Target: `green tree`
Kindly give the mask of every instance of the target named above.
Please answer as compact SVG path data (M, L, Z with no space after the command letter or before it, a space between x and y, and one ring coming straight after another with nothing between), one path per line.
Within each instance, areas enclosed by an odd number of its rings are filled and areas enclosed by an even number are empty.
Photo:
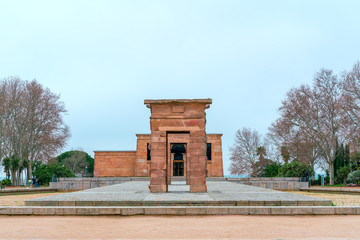
M51 163L59 163L63 164L73 172L80 175L85 176L85 175L91 177L93 176L94 168L94 160L90 155L83 151L79 150L73 150L62 153L58 156L57 157L50 160ZM85 173L86 170L86 175Z
M264 146L261 146L257 148L257 152L256 153L258 157L259 155L259 161L264 161L266 154L266 150Z
M344 156L344 166L349 166L350 164L350 148L349 144L347 144L345 145Z
M4 160L3 158L2 165L4 167L4 171L6 174L6 178L9 179L10 177L10 158L5 158Z
M20 159L13 157L9 157L11 158L4 158L2 162L2 164L4 167L5 172L10 172L11 180L11 181L13 185L17 185L18 180L17 176L17 172L20 167Z
M338 170L344 166L344 149L343 144L339 144L338 140L337 142L336 140L335 152L334 167L335 179L336 181L338 177L337 173L337 169Z
M338 170L344 167L349 166L350 162L350 154L349 145L347 144L345 145L341 143L340 145L337 141L336 148L334 164L335 178L336 182L341 182L342 179L345 178L338 175Z
M360 152L356 152L352 154L351 153L350 160L350 167L352 171L359 170L360 170Z
M47 184L52 181L52 176L53 174L56 178L63 177L75 177L75 174L69 169L65 166L63 168L62 164L58 163L54 163L46 164L39 161L39 162L34 163L32 167L33 167L34 177L36 174L36 177L40 179L40 184ZM35 171L35 167L36 165L36 169Z
M11 180L9 179L2 179L4 180L0 181L0 185L4 186L8 186L12 185Z
M337 170L337 176L342 179L343 179L343 183L346 184L347 177L348 175L351 171L350 167L349 166L345 166Z
M278 176L279 170L281 166L281 164L279 163L272 163L268 165L267 165L264 170L264 177L274 177Z
M286 146L282 146L281 149L281 155L285 164L287 164L290 158L290 154Z
M264 171L266 166L272 162L271 160L267 159L265 159L266 154L267 156L266 149L264 146L259 146L256 150L256 154L258 157L258 161L255 163L257 175L262 177L263 175L264 177L265 173Z
M312 169L306 164L302 162L292 161L291 163L285 164L279 168L279 177L304 177L308 176L309 173L310 175L310 177L313 173L313 169Z

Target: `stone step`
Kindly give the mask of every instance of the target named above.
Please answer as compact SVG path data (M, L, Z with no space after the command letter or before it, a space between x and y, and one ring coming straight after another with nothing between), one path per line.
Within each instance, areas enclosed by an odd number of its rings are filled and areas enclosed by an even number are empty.
M171 177L171 181L186 181L186 177L182 176L176 176L174 177L175 176Z
M222 181L211 181L207 183L209 190L205 193L193 193L189 192L189 186L183 181L174 181L169 187L167 193L150 193L148 186L148 182L138 181L135 182L131 181L120 184L96 188L80 191L33 199L25 201L25 206L180 206L276 206L330 206L332 201L317 198L256 187Z
M42 201L26 201L25 204L27 206L139 206L137 207L146 206L330 206L332 205L331 201L327 200L321 201L303 201L305 200L299 201L128 201L95 201L53 201L46 200Z
M262 206L254 207L240 207L212 206L204 207L194 206L162 207L82 207L79 206L75 207L0 207L0 215L41 215L78 216L118 215L120 216L139 215L360 215L360 206L298 206L294 207L288 206L266 207Z

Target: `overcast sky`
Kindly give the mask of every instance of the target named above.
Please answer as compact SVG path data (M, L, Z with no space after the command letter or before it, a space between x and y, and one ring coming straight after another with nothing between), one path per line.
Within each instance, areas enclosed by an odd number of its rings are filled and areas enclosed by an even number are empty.
M93 156L93 150L136 150L136 133L150 133L149 110L143 103L143 99L184 98L213 98L213 104L207 111L207 133L223 133L223 154L225 175L229 165L229 148L233 143L236 130L245 127L256 129L263 134L278 115L277 110L287 91L304 83L311 83L315 72L324 67L339 72L350 69L355 62L360 59L360 1L288 1L209 1L144 1L90 0L32 1L0 0L0 78L15 75L27 80L35 79L62 97L68 111L65 121L70 127L72 136L65 151L80 147Z

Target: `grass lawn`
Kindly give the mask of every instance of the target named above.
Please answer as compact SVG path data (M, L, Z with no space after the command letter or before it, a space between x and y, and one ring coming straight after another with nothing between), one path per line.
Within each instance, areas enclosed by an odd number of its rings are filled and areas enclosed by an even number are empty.
M346 185L342 184L337 184L333 185L325 185L325 187L343 187Z

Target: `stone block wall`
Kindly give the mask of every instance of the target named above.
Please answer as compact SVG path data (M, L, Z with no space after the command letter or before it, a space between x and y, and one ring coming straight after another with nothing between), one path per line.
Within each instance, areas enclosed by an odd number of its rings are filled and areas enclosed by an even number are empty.
M206 171L207 167L206 146L206 138L205 129L205 123L202 125L200 122L199 130L190 131L190 142L189 146L190 152L190 162L189 160L190 166L190 192L207 192L206 179L207 172Z
M240 183L242 184L259 187L267 188L277 190L299 190L302 188L307 188L308 186L308 182L300 182L300 178L294 177L285 178L281 177L265 178L266 177L262 178L227 178L226 177L227 181Z
M95 167L94 171L95 177L124 177L128 176L135 177L146 177L150 176L150 165L151 161L147 160L147 147L150 142L151 134L137 134L137 146L136 151L95 151ZM222 139L221 141L222 134L206 134L207 143L212 143L212 159L207 161L207 177L223 177L223 168L222 145ZM112 171L115 166L121 166L125 168L120 171L115 169ZM176 141L189 144L189 140L176 140ZM190 171L190 165L189 167L188 171ZM136 156L134 158L134 152ZM133 166L129 165L133 164Z
M137 156L135 151L95 151L94 177L99 177L104 176L109 177L130 176L128 177L135 176L135 164Z
M223 168L222 147L222 139L221 141L222 134L208 134L206 135L207 139L207 143L211 143L212 148L211 151L212 159L207 161L207 176L210 177L223 177Z
M150 162L152 162L147 159L147 149L148 145L150 142L150 134L136 134L137 138L136 158L135 165L135 175L133 176L149 176L150 164Z
M190 177L187 178L187 182L190 186L190 192L206 192L206 166L207 162L206 157L206 137L205 126L206 122L205 117L205 109L212 103L212 99L194 99L190 100L178 99L168 99L166 100L145 100L144 102L151 111L150 121L151 137L150 141L151 149L151 159L150 182L149 188L151 192L167 192L167 187L170 182L168 174L171 172L171 164L170 157L167 151L168 140L168 134L189 134L189 144L187 154L187 166L189 166L189 173Z
M128 181L150 181L150 177L95 177L93 178L59 178L59 182L50 182L50 187L58 189L67 190L77 190L93 188L116 184ZM234 178L212 177L208 177L205 181L226 181L235 182L247 185L260 187L278 190L299 190L302 188L308 188L308 182L300 182L300 178ZM179 179L173 177L172 181L183 181L186 180L182 177L178 178Z
M167 152L167 136L166 131L157 131L152 129L151 140L151 156L150 183L149 187L151 192L167 192L168 189L167 184L167 158L166 160Z

